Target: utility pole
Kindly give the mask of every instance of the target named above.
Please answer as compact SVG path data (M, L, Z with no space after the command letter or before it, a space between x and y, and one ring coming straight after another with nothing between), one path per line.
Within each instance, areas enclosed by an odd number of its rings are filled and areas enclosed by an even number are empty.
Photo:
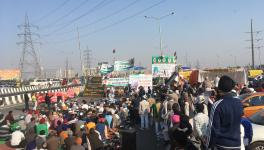
M78 26L77 28L77 35L78 47L80 54L80 61L81 69L80 67L81 71L81 76L84 75L84 71L83 60L82 52L80 42L79 33Z
M200 69L200 64L199 59L197 59L196 64L196 69Z
M250 45L251 52L252 68L255 68L255 48L260 48L258 47L260 46L256 47L254 41L258 41L257 42L261 40L263 39L260 39L253 37L255 36L254 33L258 34L262 31L254 31L253 28L253 21L251 18L250 27L250 32L246 32L246 33L250 33L251 37L251 39L246 41L250 41L251 43L251 47Z
M112 54L113 52L113 66L115 64L116 58L116 49L113 49Z
M258 53L259 58L259 62L260 66L262 65L261 58L261 50L260 50L263 46L259 47L258 48L257 46L258 50L259 55Z
M252 68L256 67L255 66L254 53L254 45L253 32L253 27L252 23L253 25L252 21L253 22L251 18L251 45L252 59Z
M163 45L162 40L162 36L161 25L160 21L165 18L167 17L176 14L174 12L170 12L172 13L159 17L147 16L143 16L147 19L152 19L157 21L159 30L159 39L160 37L159 41L159 45L161 56L163 56L163 49L162 51L163 48L162 43Z
M23 33L18 34L17 33L18 37L23 37L23 40L24 41L16 43L19 45L23 45L22 55L21 55L19 67L21 71L21 78L22 80L28 78L33 75L33 77L38 78L42 77L41 76L41 67L39 62L38 55L33 44L37 42L33 42L32 37L34 35L38 36L39 38L39 35L32 32L30 28L34 28L38 29L38 27L30 24L29 21L27 14L25 16L25 23L21 25L18 26L18 28L22 30L23 28Z
M65 72L67 83L69 80L69 67L68 56L66 59L66 64L65 68L66 74Z

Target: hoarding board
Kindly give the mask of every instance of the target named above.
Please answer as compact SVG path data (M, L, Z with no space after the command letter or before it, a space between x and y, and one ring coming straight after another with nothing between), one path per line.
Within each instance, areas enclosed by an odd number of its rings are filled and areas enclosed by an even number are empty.
M175 70L176 64L176 58L173 56L153 56L152 59L152 73L153 77L170 77Z
M134 59L129 59L131 60L119 61L115 61L114 66L114 70L117 71L127 71L132 68L134 67Z
M134 75L130 75L129 78L129 84L130 84L132 88L137 89L139 89L137 88L141 86L144 87L146 90L148 87L152 88L152 76L151 74L147 75L143 74L138 74Z
M152 64L152 73L153 77L170 77L173 73L175 70L176 64Z
M0 80L19 80L21 75L21 73L19 69L14 69L12 70L0 70Z
M108 86L113 86L117 87L121 86L125 87L123 86L128 86L129 80L128 78L108 78L110 79L106 79L103 81L103 85L104 84Z

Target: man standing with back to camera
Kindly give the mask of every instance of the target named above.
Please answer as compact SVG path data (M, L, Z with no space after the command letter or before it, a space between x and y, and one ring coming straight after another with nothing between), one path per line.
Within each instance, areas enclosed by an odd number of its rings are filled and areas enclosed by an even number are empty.
M213 105L210 116L209 124L205 141L206 147L210 149L225 150L231 149L234 150L240 150L241 148L240 125L241 118L243 114L243 108L241 103L239 99L232 96L231 90L235 87L235 83L230 77L226 76L222 76L219 81L219 82L218 86L220 94L222 95L220 100L216 101Z

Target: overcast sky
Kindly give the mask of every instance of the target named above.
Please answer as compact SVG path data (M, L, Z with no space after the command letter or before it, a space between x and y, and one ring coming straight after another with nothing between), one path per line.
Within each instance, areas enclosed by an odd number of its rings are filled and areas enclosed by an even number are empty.
M250 34L244 33L250 31L250 20L252 17L255 30L264 30L264 8L264 0L220 0L216 1L208 0L165 0L164 2L160 0L0 0L0 69L17 68L22 52L22 47L15 44L23 39L18 38L17 34L23 32L17 26L24 23L26 13L27 13L31 24L37 25L39 29L32 30L40 35L40 38L34 37L33 39L40 41L42 45L34 45L39 54L41 65L45 68L64 68L66 59L68 56L70 65L76 70L80 70L80 54L78 48L76 27L79 27L81 47L84 51L87 47L92 50L92 58L93 66L100 61L107 61L112 62L113 58L112 50L116 48L116 59L124 60L134 57L137 64L149 67L151 66L151 56L160 55L159 46L159 36L158 25L155 20L149 20L144 18L145 15L158 17L168 14L174 10L175 14L161 20L162 36L165 55L173 55L174 51L177 51L178 57L178 63L195 65L198 60L202 67L210 67L234 65L234 64L245 65L250 63L251 54L249 48L251 42L245 41L250 39ZM259 64L259 52L256 48L256 64ZM263 38L264 33L255 34L255 38ZM261 54L260 60L264 55L264 48L260 48ZM262 46L264 42L259 40L255 45Z

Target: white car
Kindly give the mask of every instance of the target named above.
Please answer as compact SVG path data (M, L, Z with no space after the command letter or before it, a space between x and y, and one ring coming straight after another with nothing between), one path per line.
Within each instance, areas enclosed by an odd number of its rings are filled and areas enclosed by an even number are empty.
M250 150L264 150L264 109L262 109L262 110L249 117L250 121L252 122L253 134L252 141L250 145Z
M50 85L60 85L61 84L61 80L59 79L49 79L47 80Z
M48 85L48 81L44 79L34 79L34 81L30 82L30 86L41 86Z

